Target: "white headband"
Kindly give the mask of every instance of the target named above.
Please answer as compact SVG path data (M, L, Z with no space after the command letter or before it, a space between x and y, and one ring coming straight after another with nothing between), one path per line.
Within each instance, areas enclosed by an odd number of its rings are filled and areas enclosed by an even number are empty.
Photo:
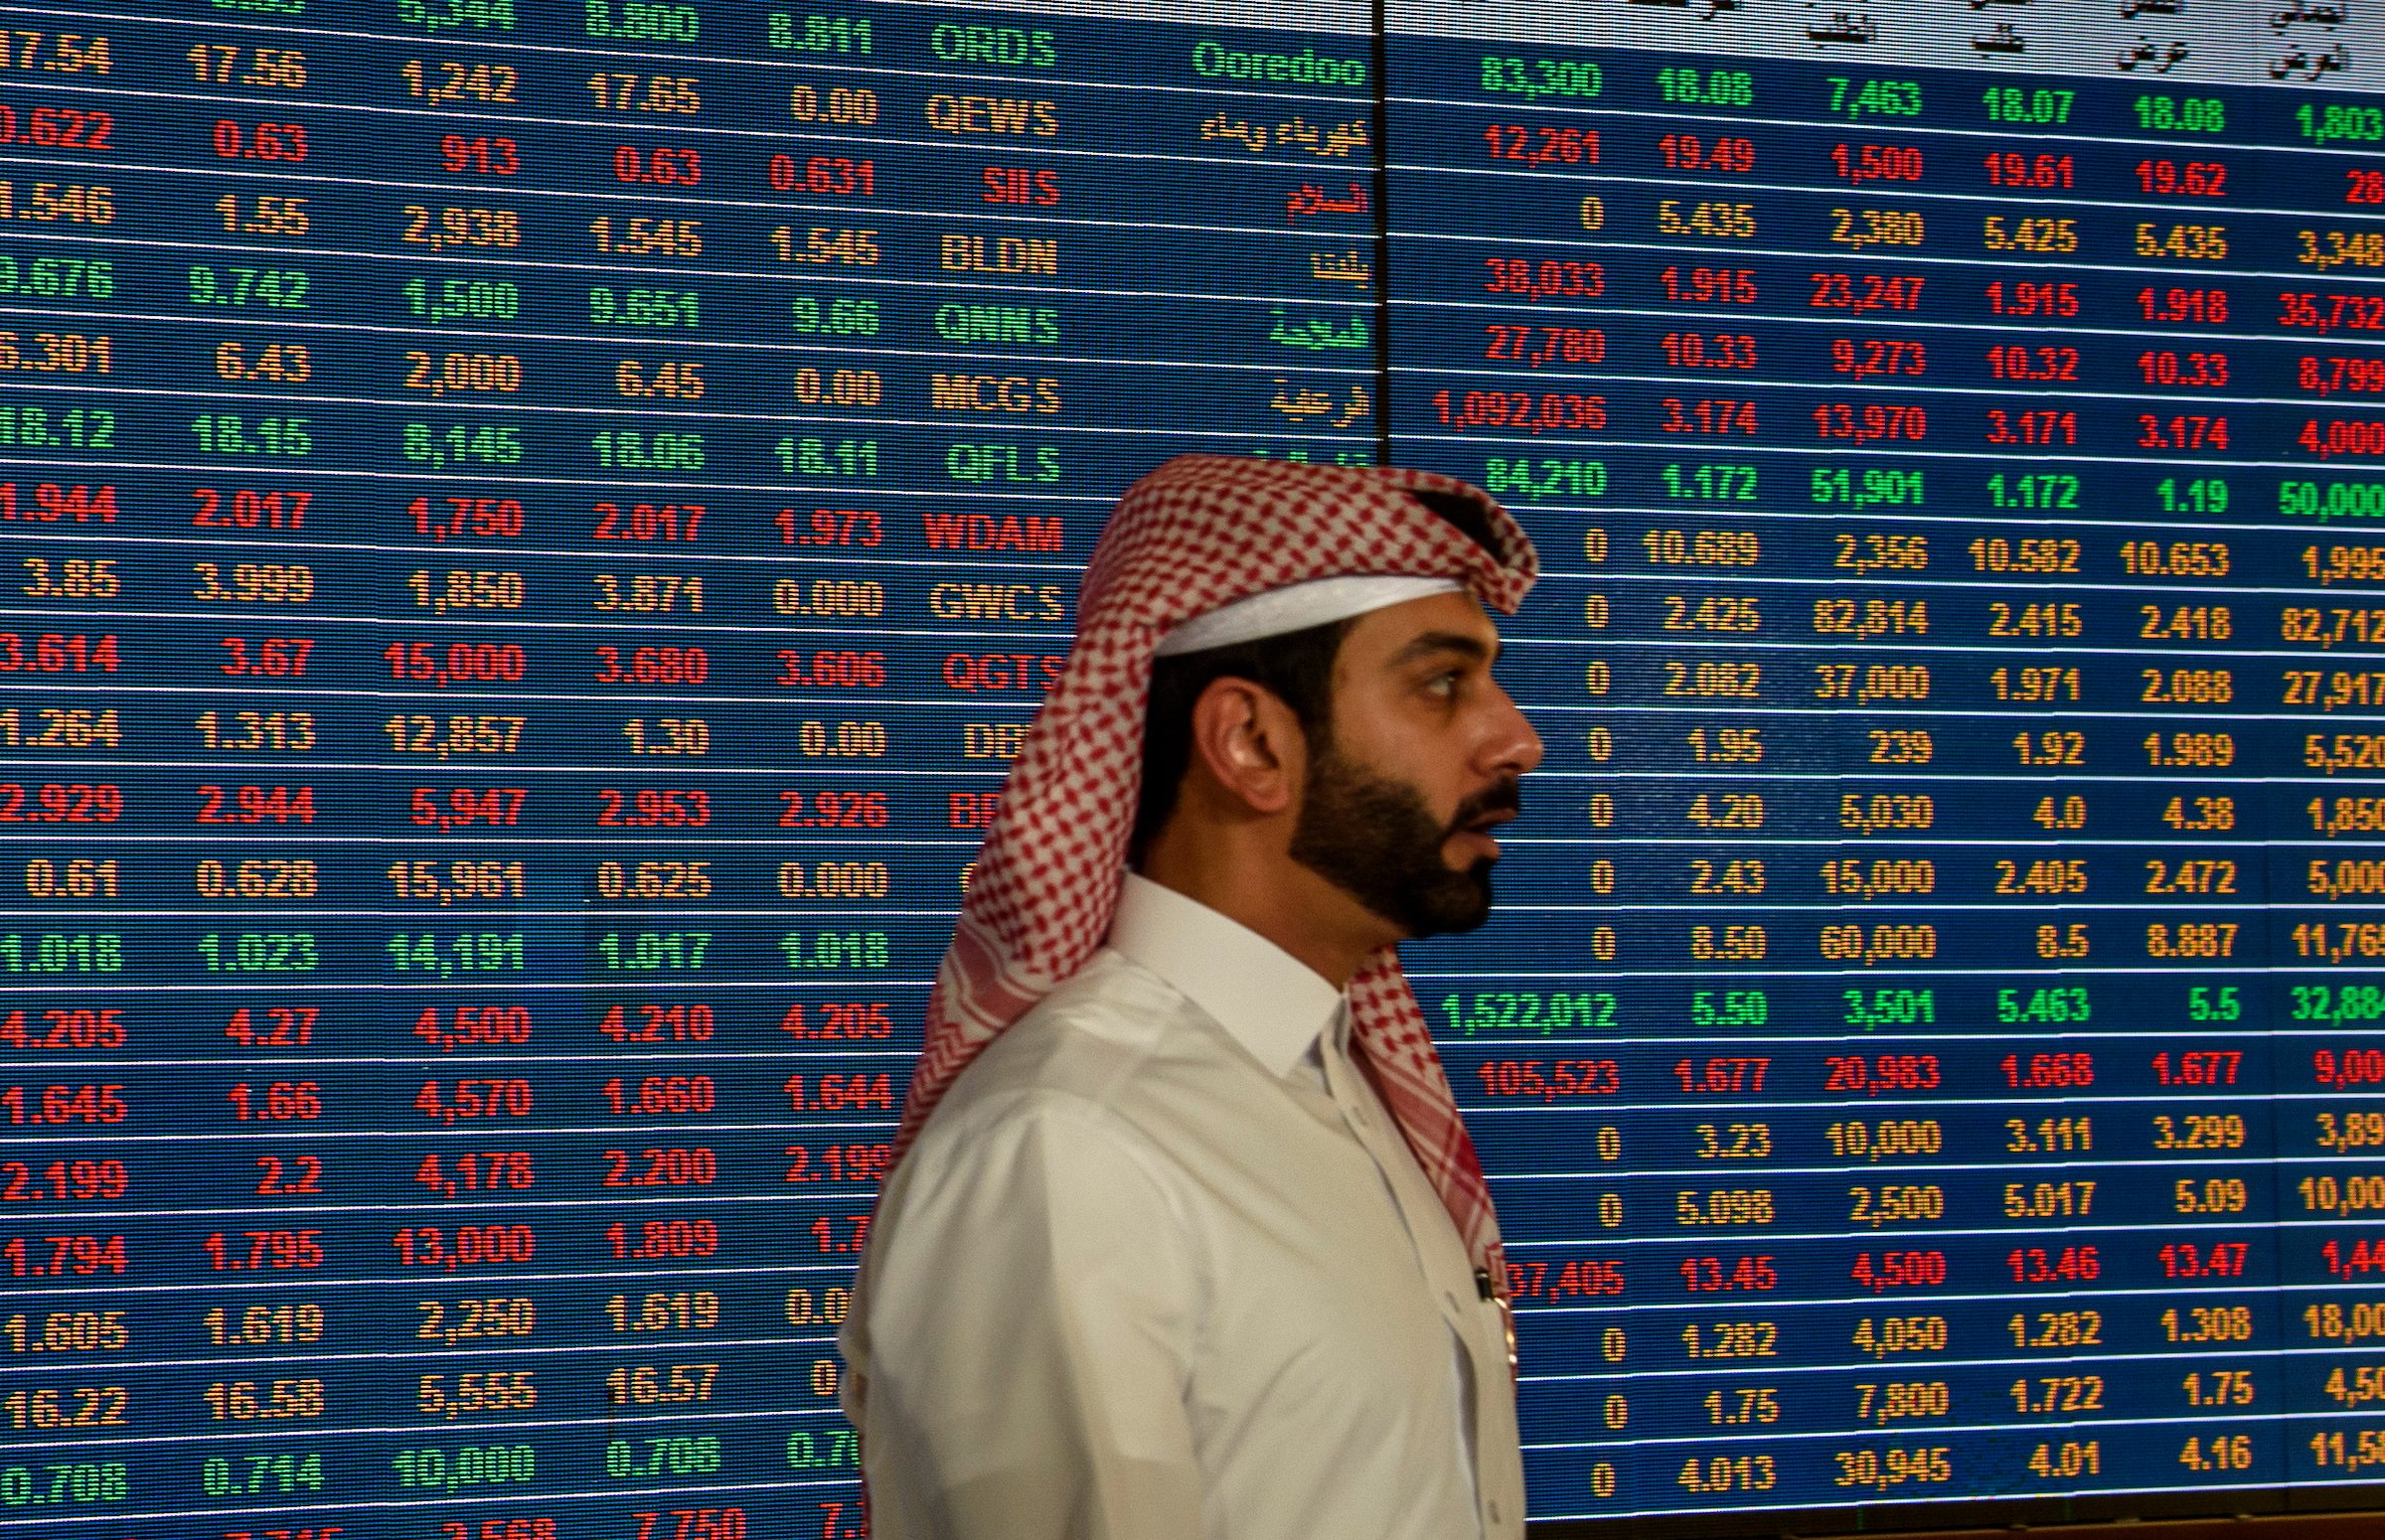
M1401 574L1360 574L1325 577L1266 590L1187 620L1166 633L1155 648L1155 656L1162 657L1204 650L1299 631L1421 597L1465 591L1465 584L1447 577Z

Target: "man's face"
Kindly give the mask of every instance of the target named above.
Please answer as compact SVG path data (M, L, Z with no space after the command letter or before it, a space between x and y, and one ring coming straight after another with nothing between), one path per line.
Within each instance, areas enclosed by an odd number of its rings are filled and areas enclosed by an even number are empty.
M1499 647L1496 629L1471 595L1449 593L1390 606L1359 618L1346 637L1336 662L1332 732L1311 745L1301 807L1288 853L1411 937L1472 930L1488 919L1492 900L1490 874L1500 849L1488 831L1518 813L1517 783L1543 756L1539 738L1490 672Z

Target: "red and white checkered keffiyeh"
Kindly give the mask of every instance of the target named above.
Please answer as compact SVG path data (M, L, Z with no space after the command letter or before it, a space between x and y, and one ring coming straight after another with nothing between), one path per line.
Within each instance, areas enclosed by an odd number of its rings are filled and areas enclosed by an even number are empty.
M898 1157L955 1079L986 1044L1091 958L1110 930L1138 800L1146 701L1155 646L1178 623L1261 591L1328 575L1408 573L1457 577L1488 607L1512 614L1537 575L1537 555L1518 524L1483 492L1453 478L1416 470L1320 466L1191 454L1165 463L1128 490L1096 545L1081 586L1076 647L1016 758L927 1007L925 1037L893 1148ZM1481 1166L1421 1012L1392 948L1365 964L1349 986L1352 1041L1474 1259L1504 1296L1507 1278L1496 1220ZM1503 550L1503 562L1405 493L1409 488L1458 495L1481 505Z

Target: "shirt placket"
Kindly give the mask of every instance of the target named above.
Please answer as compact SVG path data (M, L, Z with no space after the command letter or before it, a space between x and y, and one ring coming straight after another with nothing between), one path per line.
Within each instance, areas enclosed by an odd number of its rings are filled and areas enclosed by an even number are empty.
M1347 1050L1347 1006L1323 1035L1319 1051L1327 1089L1349 1128L1376 1165L1399 1212L1425 1281L1435 1294L1444 1318L1468 1357L1468 1395L1460 1406L1468 1448L1461 1451L1474 1477L1478 1511L1486 1537L1519 1534L1522 1515L1519 1494L1504 1493L1482 1457L1487 1429L1481 1405L1487 1374L1509 1372L1505 1329L1499 1329L1496 1351L1486 1351L1486 1312L1496 1307L1478 1304L1476 1279L1460 1246L1432 1247L1426 1238L1449 1226L1446 1211L1418 1168L1391 1117Z

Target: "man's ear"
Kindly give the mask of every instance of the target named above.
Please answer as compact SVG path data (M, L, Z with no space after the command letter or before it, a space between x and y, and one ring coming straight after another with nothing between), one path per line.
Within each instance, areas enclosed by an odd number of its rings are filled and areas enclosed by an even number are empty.
M1249 681L1228 676L1212 681L1195 700L1191 714L1192 760L1217 795L1250 815L1270 816L1289 810L1306 773L1306 740L1296 714L1275 693Z

